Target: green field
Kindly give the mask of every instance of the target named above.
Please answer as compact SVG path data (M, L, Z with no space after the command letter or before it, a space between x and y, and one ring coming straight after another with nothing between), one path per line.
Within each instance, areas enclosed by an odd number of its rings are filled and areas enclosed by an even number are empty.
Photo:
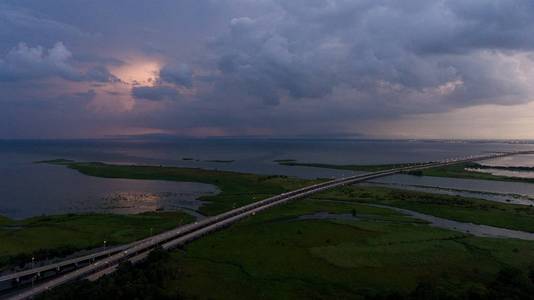
M534 283L527 275L534 276L534 242L509 239L480 238L453 231L430 227L426 223L403 215L390 209L370 206L378 204L407 209L454 220L534 232L534 208L455 196L401 190L381 187L351 186L325 192L306 199L279 206L246 219L226 229L207 236L188 245L183 249L136 267L123 267L123 271L93 283L79 283L61 288L45 295L44 299L126 299L142 295L147 299L262 299L384 299L482 299L504 299L503 295L521 295L511 299L522 299L534 291ZM212 207L206 211L213 213L231 208L230 204L240 199L239 205L307 184L312 182L282 177L262 176L221 171L141 166L120 166L95 163L59 162L88 175L104 177L194 181L215 184L221 189L221 194L204 199L217 203L216 209ZM357 219L298 219L299 216L319 212L354 215Z
M486 225L530 232L534 232L534 207L529 206L499 203L486 200L448 195L427 193L382 187L354 186L340 188L320 194L313 198L346 201L361 203L370 203L390 206L407 209L435 216L458 221Z
M250 299L260 295L267 299L293 298L298 299L313 299L322 298L345 299L394 291L408 294L423 278L449 288L450 292L460 294L475 287L480 288L486 283L492 281L503 265L523 268L534 261L534 243L511 240L501 240L470 237L451 231L432 228L386 209L378 209L356 204L343 205L317 201L302 201L272 210L224 231L191 244L185 251L174 253L174 263L183 269L183 276L168 285L189 298L208 298L207 291L218 290L217 295L208 297L224 299ZM361 221L295 220L295 216L318 211L341 212L349 213L354 209L360 215L364 216Z
M194 221L193 217L181 212L154 212L133 215L94 214L66 215L36 217L20 221L10 220L6 218L0 218L0 265L26 263L34 256L39 260L72 253L84 249L88 249L103 246L104 240L109 245L116 245L128 243L148 236L152 233L156 233L176 227Z
M158 277L155 265L141 265L134 275L143 279L137 280L123 272L91 284L82 283L59 289L48 294L44 299L68 299L75 296L79 299L95 299L111 295L115 299L127 299L129 295L139 293L155 299L174 299L178 297L186 299L385 299L380 297L394 294L408 297L419 292L447 295L439 299L468 299L451 297L463 297L470 294L482 297L499 293L499 286L494 284L501 269L514 268L514 274L525 274L534 259L534 243L517 240L478 238L447 230L437 229L388 209L372 207L361 203L342 203L316 199L307 199L277 207L247 219L225 230L209 235L186 246L182 251L175 251L160 264L162 275ZM297 217L316 212L355 214L358 220L302 220ZM123 284L136 288L128 291L117 292ZM415 296L409 299L438 299L433 297L419 298ZM513 292L506 286L506 293Z

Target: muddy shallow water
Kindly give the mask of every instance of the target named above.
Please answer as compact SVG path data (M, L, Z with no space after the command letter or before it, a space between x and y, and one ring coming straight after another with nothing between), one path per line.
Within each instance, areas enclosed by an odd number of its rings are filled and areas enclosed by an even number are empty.
M428 222L430 226L452 230L481 237L505 238L509 238L525 240L534 240L534 233L507 229L484 225L460 222L433 216L409 210L393 207L381 205L372 205L372 206L391 209L414 218Z
M366 186L376 186L394 188L430 193L460 196L465 197L482 199L502 203L522 205L530 206L534 204L534 197L529 195L525 195L509 193L490 192L471 190L465 190L452 188L436 187L431 186L388 183L368 182L359 184L357 185Z
M430 223L427 225L434 227L456 231L480 237L505 238L509 238L525 240L534 240L534 233L507 229L484 225L454 221L425 214L405 209L382 205L369 204L369 206L390 209L418 220L424 221ZM302 215L296 218L296 220L331 220L354 221L364 220L374 216L369 216L357 214L355 215L347 213L338 214L326 212L318 212L310 214ZM333 202L339 202L334 200L333 200Z

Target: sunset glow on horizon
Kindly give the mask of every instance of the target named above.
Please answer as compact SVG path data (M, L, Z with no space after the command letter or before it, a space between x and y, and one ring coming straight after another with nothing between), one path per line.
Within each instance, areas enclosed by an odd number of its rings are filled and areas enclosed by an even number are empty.
M160 62L143 59L129 61L122 65L115 67L110 67L110 72L123 82L130 85L151 86L155 85L159 75L158 75L161 68Z

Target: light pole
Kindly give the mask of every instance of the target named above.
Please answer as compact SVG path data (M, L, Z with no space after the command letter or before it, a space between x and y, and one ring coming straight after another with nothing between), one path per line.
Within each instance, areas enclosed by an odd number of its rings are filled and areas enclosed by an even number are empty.
M35 258L36 257L32 256L32 270L34 268L34 264Z

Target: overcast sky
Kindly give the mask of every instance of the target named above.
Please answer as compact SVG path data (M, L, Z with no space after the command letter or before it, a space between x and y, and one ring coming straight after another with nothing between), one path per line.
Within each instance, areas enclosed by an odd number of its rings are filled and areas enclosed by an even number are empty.
M291 137L295 136L413 138L534 138L534 40L534 1L528 0L157 0L3 0L0 4L0 138L68 138L147 134L168 134L182 136L258 136Z

